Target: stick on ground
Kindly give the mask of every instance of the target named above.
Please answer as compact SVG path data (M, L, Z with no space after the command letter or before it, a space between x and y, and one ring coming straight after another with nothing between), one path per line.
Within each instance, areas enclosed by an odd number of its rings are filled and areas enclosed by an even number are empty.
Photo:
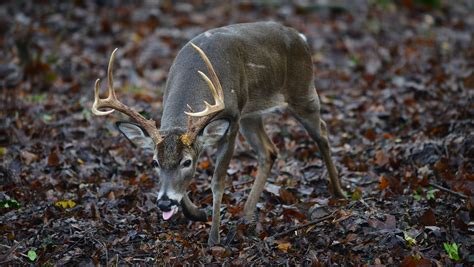
M295 231L317 224L321 222L329 219L334 218L334 213L333 213L320 218L301 225L298 225L287 230L283 232L276 234L270 237L273 238L273 239L279 237L283 236Z
M469 198L467 196L459 192L456 192L449 189L433 183L429 183L429 185L434 187L442 191L452 194L461 198L465 199Z

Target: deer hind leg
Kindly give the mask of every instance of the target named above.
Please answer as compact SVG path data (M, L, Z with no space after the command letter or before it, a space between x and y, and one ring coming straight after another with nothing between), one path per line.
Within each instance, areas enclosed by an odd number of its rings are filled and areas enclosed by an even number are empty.
M345 198L338 175L337 169L336 169L331 157L330 146L328 138L328 134L326 124L320 117L320 105L318 96L315 90L311 90L310 96L304 96L295 101L289 102L289 108L298 121L303 125L310 135L317 143L326 166L327 167L333 194L337 197Z
M256 206L257 203L264 188L265 183L270 172L273 164L277 156L277 150L265 131L262 119L259 115L254 117L247 117L240 120L240 130L247 141L256 152L258 160L258 171L250 193L244 207L244 218L248 221L252 221Z

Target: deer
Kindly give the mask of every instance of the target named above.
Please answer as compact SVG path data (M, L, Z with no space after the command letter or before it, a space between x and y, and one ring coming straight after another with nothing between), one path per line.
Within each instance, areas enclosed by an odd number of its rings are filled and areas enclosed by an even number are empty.
M93 114L100 116L108 115L116 110L130 117L134 122L116 122L117 129L137 147L153 153L152 165L159 178L159 190L157 194L157 204L164 220L168 220L181 209L186 218L196 221L208 221L206 210L197 207L190 199L186 190L192 181L201 152L207 147L215 147L215 167L211 182L212 196L212 221L208 241L209 246L218 245L220 241L220 211L228 167L233 154L236 138L240 132L256 153L258 168L254 183L243 208L243 219L253 221L256 206L277 156L277 149L265 131L262 115L277 107L286 106L317 144L328 171L330 189L336 198L344 198L345 194L341 186L337 170L332 160L327 127L320 114L320 101L313 82L313 68L310 49L305 37L294 29L275 22L257 22L230 25L209 30L193 38L179 51L169 71L163 95L163 109L159 130L155 121L144 117L134 109L118 101L113 84L113 64L117 48L112 52L108 66L108 98L99 98L100 86L98 78L95 83ZM202 70L207 69L207 76Z

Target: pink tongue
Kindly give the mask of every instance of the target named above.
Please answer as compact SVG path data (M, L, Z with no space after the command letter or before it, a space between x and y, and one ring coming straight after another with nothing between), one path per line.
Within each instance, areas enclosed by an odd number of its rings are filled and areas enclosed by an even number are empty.
M163 219L166 220L170 219L172 216L176 211L176 207L174 207L169 211L163 212L162 215Z

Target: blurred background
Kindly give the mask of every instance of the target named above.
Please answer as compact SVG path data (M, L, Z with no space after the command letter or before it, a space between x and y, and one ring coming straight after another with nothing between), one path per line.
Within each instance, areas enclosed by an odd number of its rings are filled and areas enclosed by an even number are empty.
M459 241L461 254L468 258L467 224L473 218L472 207L455 197L429 204L428 196L446 197L442 190L434 189L432 184L450 188L472 203L474 142L473 128L474 48L474 2L469 0L351 0L169 1L114 1L110 0L40 1L0 1L0 202L0 229L3 233L0 262L25 263L33 261L25 255L31 250L36 251L38 263L109 263L113 260L123 263L156 263L196 261L200 263L223 262L266 264L273 263L327 263L340 262L348 264L397 262L410 257L410 249L394 241L400 232L369 237L361 225L384 227L369 222L373 217L387 223L389 213L397 218L396 229L419 230L420 218L428 217L421 226L433 225L433 217L444 233L442 240ZM328 224L302 238L287 240L262 249L238 230L222 250L203 251L209 225L202 223L187 223L182 217L178 224L161 222L155 206L155 193L158 179L149 167L151 158L131 146L112 126L121 116L95 117L89 112L93 101L93 83L98 77L104 80L109 56L114 48L119 48L114 74L119 99L159 122L162 106L161 97L168 71L179 49L193 37L209 29L231 24L266 20L278 21L305 34L313 54L315 85L321 97L323 118L328 124L334 159L351 200L368 199L369 206L356 207L350 225L334 228L334 224ZM331 202L327 190L326 172L316 146L301 127L283 109L266 117L267 131L281 152L262 198L257 236L265 238L294 224L314 219L307 208L317 204L326 208L315 213L321 216L335 208L344 209L347 203ZM230 167L222 222L229 225L238 218L257 168L255 159L244 139L240 138ZM212 152L202 157L196 181L190 189L191 198L205 208L212 202L209 186L213 165ZM446 264L451 260L440 244L425 242L422 257ZM331 242L346 236L349 227L356 236L340 241L341 245L332 246ZM222 235L231 235L230 226L224 226ZM355 248L354 243L370 245ZM60 201L72 201L71 206Z

